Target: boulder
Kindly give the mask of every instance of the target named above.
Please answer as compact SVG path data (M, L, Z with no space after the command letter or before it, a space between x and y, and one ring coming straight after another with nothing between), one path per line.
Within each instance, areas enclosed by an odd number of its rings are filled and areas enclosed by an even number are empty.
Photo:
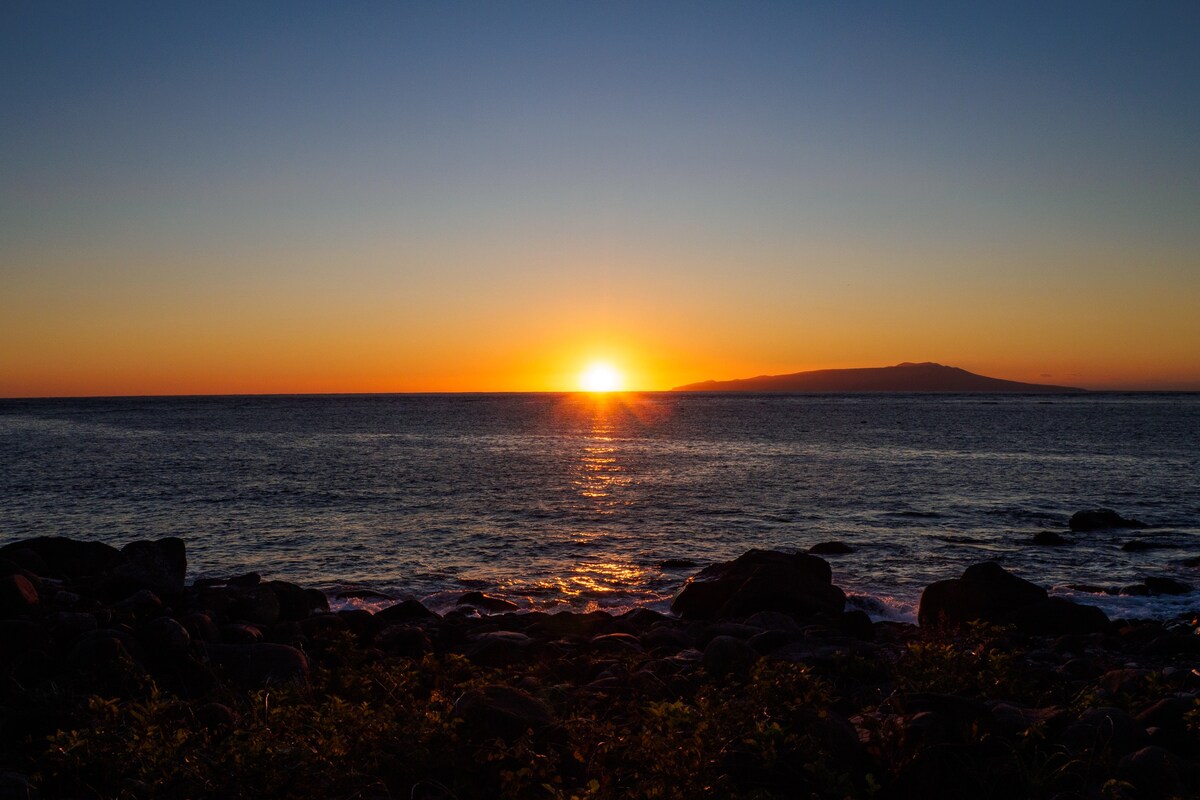
M1033 544L1040 546L1065 546L1074 544L1073 541L1062 536L1054 531L1044 530L1037 533L1033 539Z
M492 685L466 691L454 704L453 714L464 721L464 733L471 738L489 739L498 737L508 739L519 737L528 731L540 732L552 725L554 720L551 710L543 703L526 692L507 686Z
M1151 595L1179 595L1186 594L1191 591L1191 586L1176 580L1164 577L1153 577L1146 577L1143 582Z
M308 678L309 667L307 658L301 651L291 646L272 643L256 643L252 644L211 644L206 647L210 663L226 672L233 681L246 688L258 688L286 683L305 683Z
M672 610L686 619L710 620L746 617L762 611L778 611L801 618L822 613L839 616L845 607L845 596L841 589L832 584L829 564L816 556L761 550L752 550L732 561L712 565L689 579L672 603Z
M704 649L703 662L706 671L713 677L721 678L730 675L742 677L746 676L759 657L758 652L743 640L732 636L721 635L713 638Z
M40 601L38 593L32 582L22 575L18 574L0 575L0 617L12 617L28 615L38 610L40 606Z
M92 577L102 574L118 554L117 549L104 543L78 541L63 537L37 537L11 543L0 548L0 558L4 558L43 577L69 578L74 579Z
M395 624L418 621L433 621L440 619L438 615L428 609L417 600L406 600L399 603L380 610L374 616L377 623Z
M475 635L464 649L463 654L475 664L492 667L504 667L522 661L533 642L530 637L522 633L510 631L489 631Z
M1143 529L1149 527L1146 523L1133 519L1126 519L1112 509L1099 508L1095 509L1079 511L1071 516L1068 523L1070 530L1077 532L1086 532L1113 529Z
M830 541L816 544L807 549L807 553L815 555L847 554L854 552L854 548L841 541Z
M152 541L142 540L129 543L119 551L108 571L104 582L110 594L125 595L140 589L148 589L169 601L182 595L187 565L184 542L175 536Z
M279 608L279 619L286 621L299 621L309 616L311 612L315 610L325 612L329 610L328 600L322 592L310 589L306 589L298 585L285 581L275 580L262 584L276 596Z
M519 606L515 603L499 598L492 597L477 591L473 591L462 594L458 599L455 605L468 606L492 613L500 613L517 610Z
M1088 633L1106 630L1109 625L1108 618L1098 609L1060 598L1049 598L1045 590L1008 572L993 561L969 566L960 578L936 582L926 587L921 598L918 613L919 624L924 627L958 627L975 620L1003 625L1015 625L1026 633Z

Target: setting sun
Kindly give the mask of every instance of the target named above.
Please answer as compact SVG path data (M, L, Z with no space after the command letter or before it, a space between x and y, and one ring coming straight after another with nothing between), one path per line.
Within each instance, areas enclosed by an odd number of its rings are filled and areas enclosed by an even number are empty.
M609 392L618 391L622 388L623 380L621 373L610 364L598 362L588 366L580 377L579 383L581 390L589 392Z

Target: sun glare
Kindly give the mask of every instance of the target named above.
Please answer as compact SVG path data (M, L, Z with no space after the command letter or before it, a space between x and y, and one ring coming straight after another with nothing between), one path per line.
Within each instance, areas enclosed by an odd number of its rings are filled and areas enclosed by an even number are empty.
M608 392L619 391L622 386L622 375L610 364L597 362L588 366L580 377L579 383L581 390L589 392Z

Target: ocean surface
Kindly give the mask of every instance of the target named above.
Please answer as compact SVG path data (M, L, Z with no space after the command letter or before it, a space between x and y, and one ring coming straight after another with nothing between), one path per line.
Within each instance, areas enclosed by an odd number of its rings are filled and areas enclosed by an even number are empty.
M922 587L990 559L1064 596L1099 605L1112 616L1169 616L1200 607L1200 592L1176 597L1114 596L1068 588L1071 583L1117 588L1159 574L1200 586L1200 570L1182 562L1200 553L1200 394L1007 395L712 395L652 393L604 396L561 394L398 395L0 400L0 544L35 535L61 535L121 545L135 539L178 535L187 542L190 578L257 572L326 589L369 588L447 608L465 590L481 590L533 608L622 609L641 604L665 610L673 593L700 567L756 547L801 551L818 542L841 539L856 550L829 557L836 583L875 618L913 619ZM1151 529L1068 534L1066 521L1074 511L1104 506L1153 525ZM1070 547L1037 547L1030 542L1042 530L1060 531L1076 542ZM1121 550L1132 539L1155 546L1137 553ZM666 560L695 564L663 568Z

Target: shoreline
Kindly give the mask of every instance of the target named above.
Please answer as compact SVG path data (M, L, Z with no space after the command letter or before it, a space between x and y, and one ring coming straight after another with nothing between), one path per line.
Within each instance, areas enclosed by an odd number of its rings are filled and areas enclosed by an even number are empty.
M1200 786L1200 614L1170 621L1109 619L1099 610L1058 598L988 562L925 588L917 624L871 621L832 581L828 562L808 554L754 551L697 572L666 614L642 608L620 614L525 611L480 592L465 593L456 609L439 615L412 599L379 609L330 611L323 592L252 574L185 584L186 554L180 539L132 542L119 551L99 543L36 538L0 547L0 631L8 645L0 656L0 786L13 796L134 797L589 797L859 797L959 796L1186 797Z

